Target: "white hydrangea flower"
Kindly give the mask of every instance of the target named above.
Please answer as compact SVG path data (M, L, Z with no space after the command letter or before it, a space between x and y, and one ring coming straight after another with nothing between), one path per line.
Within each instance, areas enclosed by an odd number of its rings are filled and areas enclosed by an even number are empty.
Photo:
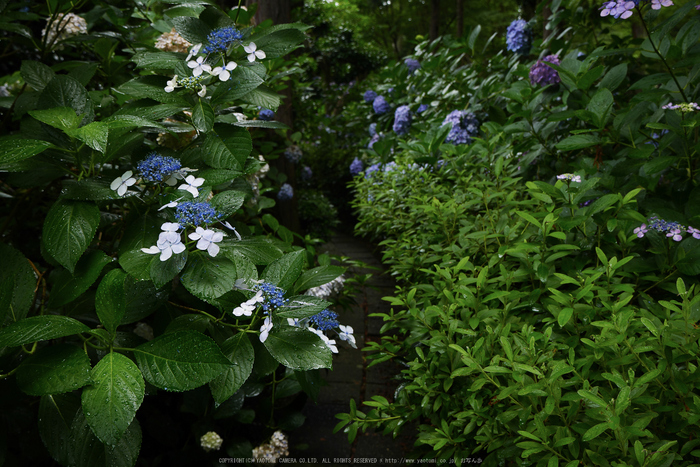
M136 183L136 179L132 178L133 172L129 170L125 172L122 176L118 177L111 183L110 188L116 191L119 196L123 196L127 192L128 188Z
M269 316L265 318L264 323L261 327L260 330L260 343L264 343L268 336L273 326L273 324L270 317Z
M233 316L251 316L253 312L257 307L257 304L262 302L266 299L264 299L262 289L256 293L256 295L240 305L233 310Z
M206 95L206 87L205 85L200 85L202 86L201 90L196 94L200 97L205 97Z
M213 257L217 256L221 248L216 243L223 241L224 233L208 229L205 230L201 227L197 227L195 232L190 233L188 237L192 240L198 240L196 248L200 250L205 250Z
M188 191L195 198L199 196L198 187L202 186L205 181L205 178L196 178L192 175L188 175L185 179L185 183L179 186L178 189Z
M231 61L223 67L216 67L212 70L211 74L219 77L220 81L228 81L231 75L230 72L234 70L238 66L236 62Z
M242 238L241 235L237 232L236 228L232 226L229 222L225 221L221 221L222 226L223 225L230 230L232 230L236 236L239 241L243 239Z
M355 338L353 334L353 327L344 325L339 325L340 332L338 336L340 340L347 341L353 348L357 348Z
M168 93L173 92L175 89L180 87L182 87L177 85L177 79L178 75L174 75L174 77L170 80L166 82L167 86L163 89Z
M179 201L183 198L182 197L178 198L178 199L164 205L159 208L158 211L160 211L167 208L173 208L177 206Z
M204 71L210 72L212 67L204 62L205 57L200 56L196 60L192 60L188 61L187 66L193 70L193 76L197 77L203 74Z
M169 186L175 186L179 180L184 180L188 172L194 172L199 169L191 169L187 167L183 167L172 174L165 182Z
M205 451L215 450L219 450L222 444L223 440L216 432L210 431L201 437L200 444Z
M333 353L338 353L338 351L335 340L330 339L321 331L311 327L306 328L321 338L326 345L332 352Z
M247 58L249 62L254 62L256 58L261 59L267 58L265 52L261 50L257 50L257 45L252 41L248 46L244 46L245 52L249 54Z
M180 234L177 232L180 227L178 223L170 223L166 222L160 228L163 230L160 234L156 245L149 248L142 248L141 251L148 254L156 254L160 253L160 261L166 261L174 254L179 254L185 251L186 247L181 241Z
M194 45L190 51L185 61L189 62L192 57L198 54L202 46L202 42L198 44Z

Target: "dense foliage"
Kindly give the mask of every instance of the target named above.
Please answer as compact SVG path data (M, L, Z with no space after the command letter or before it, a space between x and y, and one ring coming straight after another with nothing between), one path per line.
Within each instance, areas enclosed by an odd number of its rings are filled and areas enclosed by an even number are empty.
M370 427L394 434L409 424L418 431L413 456L492 465L632 465L647 466L696 465L699 456L700 300L700 227L698 161L700 70L700 15L692 2L606 2L600 10L575 9L578 2L552 2L550 33L546 40L535 38L530 55L522 46L529 37L509 38L512 47L493 56L479 56L484 47L475 28L465 42L442 41L417 45L414 56L421 66L394 63L366 84L349 121L365 120L369 150L362 147L351 166L359 232L378 241L393 275L400 279L390 313L383 314L385 337L367 348L375 362L394 360L404 364L394 401L379 397L338 416L350 439ZM649 34L638 39L625 32L624 18L632 16ZM510 32L528 34L521 22Z

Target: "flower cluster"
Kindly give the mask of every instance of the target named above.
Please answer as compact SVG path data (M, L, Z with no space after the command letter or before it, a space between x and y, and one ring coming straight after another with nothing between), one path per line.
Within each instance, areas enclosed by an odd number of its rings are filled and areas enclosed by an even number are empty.
M565 173L563 174L557 175L556 179L560 180L564 180L576 182L581 183L581 177L578 175L573 174L569 173Z
M288 183L284 183L281 187L277 195L277 199L281 201L287 201L292 199L294 195L294 191L292 186Z
M375 113L380 115L385 113L390 110L390 105L383 96L379 95L374 99L373 104L373 108Z
M309 322L317 327L320 331L327 331L332 330L339 326L338 318L338 314L332 311L326 309L321 312L309 318Z
M445 141L454 145L471 143L471 137L478 133L478 127L479 123L474 114L459 110L456 110L447 115L442 124L442 125L451 124L453 125Z
M269 121L273 120L275 118L275 114L272 110L265 108L264 108L259 111L258 116L260 120Z
M219 450L224 440L215 432L211 431L201 437L200 442L201 447L207 452L213 450Z
M156 42L155 47L160 50L170 52L187 53L192 44L185 39L173 28L170 32L164 33L159 36Z
M361 160L358 158L356 156L350 165L349 169L352 176L358 175L358 174L362 172L363 168L363 164Z
M679 110L684 113L695 111L700 111L700 105L694 102L689 103L673 104L670 103L663 106L662 105L662 109L669 110Z
M142 178L147 181L152 182L162 182L167 176L168 180L173 174L181 169L181 163L179 160L172 157L162 156L154 152L147 156L148 157L137 164L137 168Z
M272 284L265 282L254 284L253 289L263 294L260 296L264 299L261 302L263 311L267 314L275 310L280 307L285 306L289 300L284 298L285 291L282 289Z
M560 78L557 71L546 64L549 63L556 65L560 65L560 59L555 53L544 57L543 59L537 61L532 67L530 71L529 76L532 85L538 85L543 86L551 84L556 84L560 82Z
M301 177L302 181L308 181L312 178L313 174L312 169L308 166L304 166L301 171Z
M602 5L599 9L601 10L600 16L603 17L611 15L616 19L621 18L626 19L632 16L634 8L639 6L640 0L616 0L612 1L604 1ZM674 5L673 0L651 0L651 9L658 10L664 7L669 7ZM649 0L641 0L645 3L649 3Z
M507 27L506 40L507 50L511 51L519 55L528 55L532 45L532 32L527 22L522 19L516 19Z
M654 230L664 234L677 242L683 240L682 233L685 232L691 234L693 238L700 239L700 230L692 227L687 227L677 222L672 221L670 222L653 216L648 219L649 224L643 224L639 227L635 228L633 232L640 238L644 237L649 230Z
M420 62L414 59L410 58L405 58L404 63L408 69L408 71L409 75L413 74L415 71L421 68Z
M295 163L299 163L302 157L303 157L303 153L300 147L296 145L291 145L285 150L284 154L288 161Z
M209 33L207 37L208 44L204 47L204 51L206 54L218 52L226 53L230 45L235 43L243 38L243 34L234 27L229 26L225 27L219 28Z
M216 243L222 242L224 235L222 232L209 229L204 229L201 227L197 227L195 232L190 233L188 237L192 240L197 240L196 248L208 252L210 256L215 257L220 252L220 248Z
M206 202L201 202L187 201L177 205L175 215L178 222L184 225L198 226L211 224L216 222L221 218L221 214L217 212L213 206Z
M156 254L160 253L160 261L166 261L174 254L179 254L186 250L186 246L182 243L179 231L180 225L177 223L169 223L167 222L162 224L161 229L164 231L159 234L159 238L155 246L152 246L148 248L142 248L141 251L148 254Z
M87 34L87 23L85 19L73 13L69 13L65 15L60 12L52 23L51 18L47 19L47 28L42 29L42 40L46 35L46 43L49 47L59 50L64 47L60 45L56 46L58 43L75 36L82 34Z
M252 456L259 462L273 464L280 458L289 456L288 446L288 442L285 435L280 431L276 431L272 436L270 442L261 445L253 449Z
M377 133L376 129L377 125L377 123L371 123L369 126L369 133L371 137L375 136Z
M368 90L364 93L363 98L366 103L373 103L374 101L378 96L376 92L372 90Z
M410 128L412 118L409 106L407 105L402 105L396 109L395 113L395 117L393 125L393 129L396 134L400 136L407 134Z

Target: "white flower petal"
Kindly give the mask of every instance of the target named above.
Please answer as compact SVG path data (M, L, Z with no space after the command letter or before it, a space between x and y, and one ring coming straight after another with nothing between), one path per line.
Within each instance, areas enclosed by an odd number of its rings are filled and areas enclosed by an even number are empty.
M214 243L210 243L209 248L208 246L207 250L211 257L216 257L220 250L220 247Z
M148 248L141 248L141 250L143 253L152 254L156 254L160 253L161 250L156 246L155 245Z
M172 251L171 247L167 247L161 251L160 261L167 261L172 255Z
M175 244L172 245L172 250L175 254L179 254L183 252L186 248L186 247L182 242Z
M117 191L117 193L119 196L123 196L127 191L127 187L125 184L121 184L118 188Z

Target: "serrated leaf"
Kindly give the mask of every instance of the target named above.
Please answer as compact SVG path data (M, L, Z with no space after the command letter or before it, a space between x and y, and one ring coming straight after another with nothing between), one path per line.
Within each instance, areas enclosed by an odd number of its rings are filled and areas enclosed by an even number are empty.
M55 107L50 109L40 110L32 110L28 112L30 116L41 122L64 131L68 130L77 129L82 121L82 117L76 114L75 110L69 107Z
M232 71L230 79L224 82L219 83L211 98L211 103L214 107L231 105L231 103L252 91L265 81L248 67L243 66L239 66Z
M207 252L197 251L191 254L186 267L180 279L182 284L190 293L203 300L213 300L232 290L235 282L237 278L235 265L227 258L220 254L216 257L211 257Z
M597 135L576 135L570 136L566 138L560 142L556 144L556 148L561 151L566 152L574 150L586 148L601 143L600 139Z
M185 59L181 53L169 52L140 52L133 55L132 59L136 64L136 68L142 68L149 71L154 70L172 70Z
M179 254L173 254L167 261L160 261L160 255L148 255L152 257L149 267L149 276L157 288L161 288L168 283L173 280L178 273L180 273L187 263L188 255L188 251L186 250Z
M20 74L26 83L30 85L35 91L42 91L46 86L56 75L54 71L48 66L40 62L31 60L23 60L20 69Z
M114 334L121 321L126 309L126 299L124 285L128 275L120 269L115 269L106 274L98 286L95 301L95 308L98 316L105 329Z
M26 257L13 247L0 243L0 258L2 258L2 268L0 268L0 327L7 321L18 321L25 318L33 302L36 280L36 276Z
M253 127L257 128L276 129L289 129L290 127L284 123L275 121L255 120L245 120L232 123L232 125L242 127L249 128Z
M260 277L264 280L285 290L289 290L300 275L305 262L305 250L299 250L287 254L269 264L262 273Z
M134 354L138 365L145 379L150 383L159 388L172 391L184 391L204 385L218 376L224 371L230 367L231 363L219 349L212 339L195 331L184 330L162 335L134 349Z
M93 122L76 129L66 130L66 133L70 136L79 139L93 149L104 154L106 153L109 134L109 125L104 122Z
M84 389L82 395L82 407L86 420L99 440L106 445L116 445L128 428L134 418L136 412L143 401L145 393L145 384L141 373L136 365L126 356L112 352L105 356L91 371L92 384Z
M79 409L72 422L70 435L68 440L71 458L75 467L132 467L136 464L141 446L142 436L141 430L137 420L133 420L124 434L114 446L105 445L98 440L87 421L82 409Z
M94 237L100 218L99 209L95 204L77 201L63 201L59 200L50 208L44 223L42 240L47 252L57 261L73 274L76 264Z
M297 318L301 319L309 317L319 313L325 309L329 308L333 304L318 297L307 295L297 295L289 298L287 303L277 309L276 316L283 318Z
M273 32L262 37L251 39L256 45L259 50L263 50L268 58L275 58L283 56L295 49L304 41L306 37L304 33L297 29L286 29Z
M207 134L203 147L204 155L203 159L209 165L214 168L241 170L244 168L246 159L252 150L252 140L248 131L244 129L222 124L216 124L213 131Z
M311 370L321 368L332 368L332 353L319 336L306 330L300 329L288 328L278 332L273 328L264 343L265 347L276 360L287 367L296 370Z
M240 241L227 244L227 249L240 253L256 265L267 265L271 263L282 256L283 252L265 237L257 237L253 238L245 238Z
M12 136L0 138L0 166L24 160L39 154L49 148L54 147L52 143L44 141L29 139L22 139Z
M86 325L72 318L66 316L52 315L37 316L29 317L13 323L0 331L0 348L5 347L13 347L36 342L63 337L90 331Z
M252 373L254 361L254 350L246 333L240 332L223 342L221 347L221 351L232 363L229 368L225 370L218 376L209 383L210 388L213 397L216 403L220 404L224 402L236 393Z
M273 90L264 85L261 85L241 97L241 100L248 103L275 111L277 110L281 103L281 96Z
M89 358L83 349L67 344L59 344L40 349L17 367L16 378L18 387L27 394L37 396L49 394L59 394L69 392L80 388L90 383L90 373L91 367Z
M245 199L245 194L239 191L233 190L228 190L218 194L211 199L210 204L216 208L218 212L222 214L221 219L226 219L232 215L242 206Z
M168 93L164 90L167 84L168 78L163 76L141 76L133 79L121 85L117 90L134 98L148 98L166 104L172 104L175 106L189 107L187 101L176 92ZM147 112L145 116L150 116Z
M207 43L207 36L210 32L210 28L201 19L183 16L177 16L171 20L177 32L188 41L193 44Z
M200 132L208 132L213 128L215 115L213 110L207 101L200 98L196 103L192 115L192 121L195 128Z
M51 455L59 464L69 465L69 449L70 445L65 441L69 439L72 421L80 407L80 395L76 392L66 393L68 394L46 395L42 396L39 405L38 423L39 433L44 444Z
M92 102L85 87L78 80L66 75L56 75L46 86L41 92L37 104L38 109L48 109L56 107L70 107L79 115L85 115L83 121L86 123L90 122L94 117Z
M306 290L326 284L339 277L345 272L345 268L338 266L327 265L325 266L320 266L303 272L294 285L294 291L298 293Z

